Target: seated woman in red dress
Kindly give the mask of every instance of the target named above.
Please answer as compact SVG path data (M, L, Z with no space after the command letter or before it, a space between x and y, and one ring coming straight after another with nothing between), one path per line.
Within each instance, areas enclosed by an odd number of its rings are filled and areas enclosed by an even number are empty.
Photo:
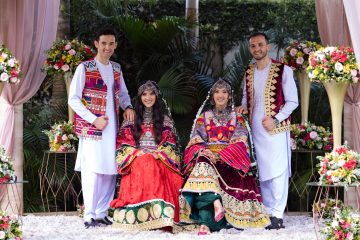
M269 223L269 219L266 213L262 200L257 182L257 171L256 164L253 154L253 149L249 133L248 124L241 114L236 114L232 102L232 91L231 86L227 81L219 79L212 87L206 100L198 112L188 144L185 150L183 173L187 178L180 197L180 222L185 223L195 223L200 225L199 235L206 234L226 228L233 227L237 228L258 227L263 227Z
M138 94L135 104L135 122L129 122L125 121L122 125L117 142L117 159L118 171L121 176L119 192L118 197L111 202L110 207L115 208L114 217L114 226L119 227L125 230L147 230L168 227L179 221L179 191L183 185L183 180L180 170L180 156L175 134L174 124L166 105L161 96L158 88L155 82L149 81L139 87Z

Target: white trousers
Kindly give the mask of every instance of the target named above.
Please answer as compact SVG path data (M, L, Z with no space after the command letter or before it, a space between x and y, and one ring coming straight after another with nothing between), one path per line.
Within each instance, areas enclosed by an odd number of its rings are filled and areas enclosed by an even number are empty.
M275 178L265 181L260 181L261 194L263 198L263 202L269 215L279 218L283 218L284 211L287 203L288 193L289 179L288 172L287 168L281 175Z
M95 173L88 169L82 167L81 172L82 189L83 193L84 207L84 220L89 222L91 218L96 219L103 218L109 214L107 214L110 202L112 201L114 197L115 187L116 175L111 175Z

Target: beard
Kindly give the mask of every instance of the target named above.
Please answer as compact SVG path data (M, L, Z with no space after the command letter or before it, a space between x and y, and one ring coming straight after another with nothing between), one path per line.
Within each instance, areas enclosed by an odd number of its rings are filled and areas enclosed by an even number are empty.
M254 59L256 60L260 60L264 59L267 55L267 52L262 52L258 55L253 55Z

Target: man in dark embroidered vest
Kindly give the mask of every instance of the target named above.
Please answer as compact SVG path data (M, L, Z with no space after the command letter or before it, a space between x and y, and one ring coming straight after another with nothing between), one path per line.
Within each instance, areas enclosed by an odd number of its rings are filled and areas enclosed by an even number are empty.
M112 224L107 215L109 204L114 195L116 175L117 173L115 159L116 136L119 125L119 107L125 110L124 117L133 122L134 116L134 112L132 109L131 102L123 77L120 65L109 60L117 46L116 35L113 29L103 28L97 34L94 43L97 50L97 54L95 58L80 64L76 70L70 88L68 103L75 112L74 126L76 133L79 137L79 145L75 169L77 171L81 171L83 197L84 201L84 223L86 228L93 227L101 224L106 225Z
M288 179L291 175L290 123L290 115L298 105L297 89L293 77L293 72L291 68L270 58L267 53L271 48L266 35L262 33L254 33L249 38L249 50L255 61L255 64L250 64L245 74L242 105L239 109L240 112L249 114L252 130L259 171L260 186L264 204L270 216L271 224L265 229L275 229L284 228L283 221L283 215L287 201L288 191Z

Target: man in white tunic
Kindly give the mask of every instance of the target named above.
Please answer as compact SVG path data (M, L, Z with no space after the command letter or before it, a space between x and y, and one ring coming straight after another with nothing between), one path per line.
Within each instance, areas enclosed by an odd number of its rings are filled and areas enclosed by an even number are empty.
M288 179L291 175L290 121L290 115L295 110L298 105L298 100L296 84L293 78L293 72L291 68L281 63L272 60L268 55L270 48L267 35L260 33L254 33L249 38L249 50L255 60L255 64L250 64L245 74L244 87L244 93L240 112L249 113L259 172L260 186L264 204L270 216L271 224L265 229L275 229L284 228L283 221L283 214L286 206L288 194Z
M84 62L79 65L76 70L70 87L68 103L75 112L75 117L74 121L76 134L79 136L79 144L75 170L81 171L82 187L84 203L84 223L86 228L96 226L102 224L111 225L112 223L107 216L109 205L114 196L116 175L117 173L115 159L116 138L118 126L118 113L119 107L125 110L124 117L132 122L134 118L134 112L132 109L131 102L122 74L121 69L119 64L109 60L117 46L116 33L111 29L104 28L98 32L94 42L97 52L95 59Z

